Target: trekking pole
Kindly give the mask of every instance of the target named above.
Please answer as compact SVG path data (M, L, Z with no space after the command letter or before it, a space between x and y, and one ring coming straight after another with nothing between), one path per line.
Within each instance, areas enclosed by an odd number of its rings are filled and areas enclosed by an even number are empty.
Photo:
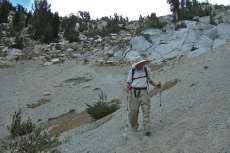
M162 88L159 93L160 97L160 121L162 124L162 109L161 96Z
M129 103L128 99L129 97L129 93L127 93L127 107L126 120L126 141L128 137L128 117L129 107Z
M159 119L162 124L162 109L161 105L162 107L161 94L162 90L161 88L159 92L160 106L160 119ZM159 83L161 83L160 81Z

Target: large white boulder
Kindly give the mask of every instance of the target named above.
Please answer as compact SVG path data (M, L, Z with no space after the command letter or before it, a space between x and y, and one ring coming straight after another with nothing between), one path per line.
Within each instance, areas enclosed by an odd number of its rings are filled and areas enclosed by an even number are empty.
M122 58L123 56L121 51L119 51L115 53L114 56L114 57L118 57Z
M206 30L203 31L203 35L207 36L209 38L214 40L214 39L218 37L218 32L216 27Z
M218 38L214 40L213 44L213 48L216 48L221 45L227 42L226 39L222 39Z
M199 22L204 23L210 23L210 17L208 16L204 16L206 17L201 17L199 18Z
M150 28L152 29L147 29L142 32L144 34L146 34L152 36L157 36L161 35L162 31L158 29L156 29Z
M188 58L189 59L196 57L203 54L204 53L208 52L209 50L210 52L210 48L208 48L202 47L204 48L200 48L196 50L189 53Z
M230 25L230 14L226 14L228 15L223 15L222 17L222 21L225 23L229 23Z
M196 40L194 44L195 47L200 48L212 48L213 40L207 37L207 36L201 35L203 36L199 36Z
M159 64L163 59L161 55L156 52L152 52L151 55L150 54L147 58L147 60L151 61L152 64Z
M222 23L218 25L217 24L218 37L224 39L230 39L230 24L226 23Z
M149 48L153 45L152 44L148 42L145 38L141 36L136 36L138 37L133 37L130 41L131 46L132 44L132 49L140 52L144 52Z
M171 53L174 49L172 44L162 44L158 45L155 49L155 53L156 52L160 55L162 56L167 54Z
M136 51L130 51L125 54L125 58L126 58L130 61L132 61L136 58L134 57L140 56L140 53Z
M19 49L14 48L12 49L8 49L7 52L8 56L18 56L22 55L22 51Z

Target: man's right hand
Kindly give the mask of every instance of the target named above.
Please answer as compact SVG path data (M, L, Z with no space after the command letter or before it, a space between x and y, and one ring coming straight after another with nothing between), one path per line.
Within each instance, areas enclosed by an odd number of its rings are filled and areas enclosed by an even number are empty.
M162 88L164 86L160 83L162 82L160 82L157 84L158 88Z
M126 89L127 94L130 90L130 88L128 86Z

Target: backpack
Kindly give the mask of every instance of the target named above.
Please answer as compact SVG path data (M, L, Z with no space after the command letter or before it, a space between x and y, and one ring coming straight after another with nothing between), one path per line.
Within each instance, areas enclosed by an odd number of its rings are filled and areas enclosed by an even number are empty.
M136 79L142 78L145 77L147 78L147 83L148 81L147 69L148 68L144 67L145 73L146 75L141 77L135 78L133 78L135 72L135 68L133 69L132 70L132 81Z

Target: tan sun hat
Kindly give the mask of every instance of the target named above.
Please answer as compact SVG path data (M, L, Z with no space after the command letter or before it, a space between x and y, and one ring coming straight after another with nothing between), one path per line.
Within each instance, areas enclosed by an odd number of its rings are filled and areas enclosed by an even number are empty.
M133 62L134 62L132 65L133 68L137 67L135 66L137 65L141 63L142 63L146 64L147 60L143 60L141 56L137 56L137 58L136 56Z

